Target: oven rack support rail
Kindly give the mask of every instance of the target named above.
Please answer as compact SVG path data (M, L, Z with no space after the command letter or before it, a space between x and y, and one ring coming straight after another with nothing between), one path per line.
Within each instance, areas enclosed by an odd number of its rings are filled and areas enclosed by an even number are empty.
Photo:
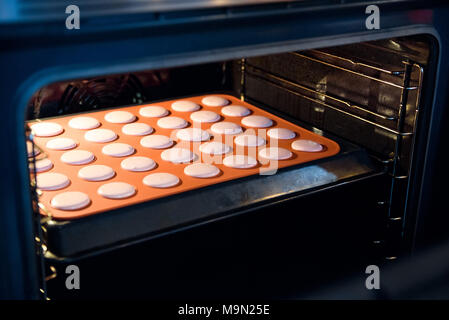
M44 226L45 222L39 213L40 204L38 198L40 191L35 187L37 186L36 179L36 151L38 151L40 158L45 158L46 156L42 149L35 144L31 130L29 126L25 126L26 140L27 144L30 144L33 156L28 158L28 165L30 173L30 183L32 206L34 214L33 217L33 226L35 234L35 239L34 237L36 256L38 260L37 266L38 265L40 275L39 280L39 293L43 300L50 300L47 293L47 281L53 279L56 275L54 267L50 266L50 269L53 274L47 275L45 264L45 254L47 250L45 235L46 230Z

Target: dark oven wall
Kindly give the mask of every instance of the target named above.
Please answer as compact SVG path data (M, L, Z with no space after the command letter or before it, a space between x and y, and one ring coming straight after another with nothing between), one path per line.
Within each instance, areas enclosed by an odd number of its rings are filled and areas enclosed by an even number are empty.
M59 82L43 87L34 94L27 107L27 119L33 119L57 116L121 106L130 105L204 93L204 92L229 91L231 86L227 77L228 72L226 63L212 63L186 67L153 70L112 75L107 75L91 78Z

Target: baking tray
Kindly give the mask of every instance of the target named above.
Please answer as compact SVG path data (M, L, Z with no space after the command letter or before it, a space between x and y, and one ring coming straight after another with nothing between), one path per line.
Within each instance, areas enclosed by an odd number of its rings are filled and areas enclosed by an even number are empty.
M70 185L63 189L54 191L43 191L39 197L39 201L44 209L41 214L46 215L51 214L52 218L59 220L74 219L109 211L144 202L166 197L236 179L266 173L263 169L274 168L280 169L332 156L340 151L339 145L334 141L310 131L230 95L213 94L230 100L230 105L240 105L248 108L252 111L252 115L261 115L272 119L274 123L269 129L278 127L287 128L295 132L298 136L289 140L277 140L277 146L288 149L293 152L293 158L279 161L274 165L260 159L264 163L250 169L237 169L227 167L220 163L214 163L220 170L222 174L212 178L196 178L185 175L183 171L188 164L175 164L162 160L160 155L163 150L156 150L145 148L140 145L141 136L130 136L122 133L121 129L124 124L116 124L105 121L104 117L111 109L87 113L82 115L96 118L102 125L98 128L110 129L117 133L118 137L114 142L126 143L132 145L136 151L132 156L146 156L152 158L157 163L157 167L151 171L141 172L132 172L121 169L120 164L124 157L117 158L105 155L100 150L108 143L95 143L84 140L85 130L74 129L68 126L68 121L80 115L75 115L45 119L40 119L41 122L56 122L64 128L64 132L57 136L51 137L34 137L35 143L44 151L44 155L52 161L54 166L49 172L58 172L67 175L71 181ZM60 157L65 151L50 150L45 147L47 141L56 137L70 137L78 143L77 149L89 150L95 154L95 161L85 165L104 164L111 167L116 171L116 175L109 180L93 182L83 180L77 177L78 172L83 166L66 164L60 161ZM117 108L112 109L116 111L121 110L133 113L137 118L136 122L143 122L149 124L154 130L152 134L160 134L169 136L173 138L173 129L165 129L158 127L156 123L159 118L147 118L139 116L139 108L155 105L165 107L174 116L181 117L188 121L191 128L192 122L189 117L192 112L178 112L171 109L171 104L177 99L168 101ZM90 205L83 209L70 211L60 210L51 207L50 202L55 195L67 191L81 191L87 193L91 199ZM118 181L133 184L137 191L134 196L124 199L108 199L101 196L96 192L102 184ZM175 187L160 189L145 186L142 181L145 176L157 172L168 172L177 175L182 182ZM303 152L292 150L290 144L297 138L314 140L324 146L323 152ZM221 121L225 121L237 123L246 129L240 122L243 117L228 117L220 113L221 107L211 107L205 106L200 102L205 95L181 99L192 101L201 105L203 110L213 111L221 115ZM267 144L259 148L243 148L243 154L258 155L258 149L272 146L273 142L266 135ZM198 155L202 155L198 150L199 143L188 143L176 140L174 146L181 147L189 147ZM213 123L202 123L201 128L208 131ZM233 145L233 150L242 152L242 148ZM217 134L210 140L219 139ZM30 126L35 122L29 122ZM224 138L218 141L225 141Z

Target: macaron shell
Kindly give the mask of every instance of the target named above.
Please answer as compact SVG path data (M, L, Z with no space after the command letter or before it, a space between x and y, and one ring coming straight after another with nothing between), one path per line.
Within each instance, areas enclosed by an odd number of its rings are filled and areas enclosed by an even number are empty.
M120 199L127 198L133 196L136 192L136 191L135 187L127 183L123 182L109 182L111 183L104 184L98 188L98 194L106 198L113 199Z
M46 158L45 159L37 160L35 162L35 169L37 173L44 172L49 170L53 168L53 164L51 160ZM33 167L31 164L30 166L30 171L34 170L33 169Z
M92 142L103 143L105 143L113 141L117 139L117 134L113 131L109 129L94 129L86 132L84 136L85 140Z
M268 130L267 134L270 138L274 139L287 140L292 139L296 137L296 133L293 131L289 129L283 128L274 128Z
M86 164L92 162L95 158L95 156L90 151L84 150L71 150L73 151L69 151L62 154L60 160L65 163L73 165L81 165Z
M71 128L83 130L87 130L94 129L100 126L101 124L98 120L92 117L77 117L71 119L68 124Z
M204 111L199 111L195 112L190 115L190 119L195 122L204 123L216 122L220 120L220 115L212 111L202 110Z
M191 176L197 178L209 178L217 176L220 172L220 170L215 166L210 164L202 163L196 163L186 166L184 169L184 173L189 176Z
M295 141L293 141L291 146L294 150L306 152L319 152L323 150L324 149L322 145L314 141L305 139L300 139Z
M53 197L51 201L51 207L61 210L78 210L87 207L90 203L90 199L88 195L83 192L73 191L66 192L60 193Z
M104 118L108 122L113 123L117 123L121 124L126 123L130 123L136 120L136 116L129 112L125 111L114 111L107 113Z
M258 136L249 134L243 134L236 137L235 137L234 141L236 145L244 147L254 147L261 146L265 144L265 139L262 138Z
M136 151L135 150L131 145L122 143L112 143L107 145L102 148L102 153L109 156L116 157L124 157L132 154Z
M239 134L243 132L243 131L242 127L235 123L231 122L220 122L213 124L211 127L211 131L216 134L225 134L230 135Z
M242 169L252 168L256 166L257 166L258 163L256 159L252 157L243 155L232 155L225 157L223 160L223 164L227 167Z
M201 107L201 106L193 102L186 100L178 100L180 101L176 101L171 104L171 108L176 111L181 112L191 112L199 110Z
M147 157L137 156L133 156L135 157L131 157L124 159L121 163L121 168L125 170L138 172L147 171L154 169L156 166L156 162L152 159Z
M186 121L182 118L174 116L168 116L170 117L165 117L160 119L157 121L157 125L161 128L166 129L179 129L184 128L188 126L188 122Z
M270 119L266 117L257 115L252 115L246 117L242 119L241 123L245 126L255 128L264 128L269 127L273 125L273 121Z
M251 110L243 106L231 105L232 106L227 106L222 108L221 111L222 114L231 117L240 117L249 116L247 115L251 114Z
M64 131L62 127L62 126L57 123L51 122L41 122L31 125L31 129L34 135L38 136L39 137L46 137L55 136L60 134Z
M202 104L203 104L210 107L221 107L229 104L230 102L230 101L222 97L218 96L206 96L201 100Z
M124 134L136 136L142 136L146 135L151 134L154 130L151 126L145 123L142 123L139 122L135 123L131 123L127 124L122 127L122 131Z
M270 148L265 148L259 151L259 156L265 159L272 160L285 160L290 158L293 156L292 152L287 149L283 148L269 147Z
M147 186L158 188L166 188L173 187L179 184L180 180L176 175L168 173L164 173L163 172L159 173L155 173L145 176L143 180L143 184Z
M168 137L163 135L152 135L142 138L140 141L140 145L146 148L157 149L165 149L170 147L173 145L173 141Z
M77 144L73 139L60 137L62 138L56 138L52 139L47 142L46 147L53 150L67 150L75 148Z
M232 151L232 147L229 146L220 142L214 141L213 142L209 142L201 144L199 148L199 149L202 153L209 154L217 155L224 154L228 153Z
M163 107L159 106L146 106L148 107L144 107L140 108L139 113L141 116L149 118L158 118L167 116L169 113L169 111Z
M177 131L176 135L178 139L185 141L195 141L195 142L208 140L210 138L210 134L206 131L198 128L185 128L187 129L182 129L178 131Z
M78 172L78 177L85 180L90 181L103 181L111 178L115 175L115 171L110 167L105 165L91 165L81 168Z
M59 173L53 173L49 172L47 173L42 173L37 175L36 180L36 185L38 189L45 190L58 190L63 188L69 185L70 181L68 177L66 175Z

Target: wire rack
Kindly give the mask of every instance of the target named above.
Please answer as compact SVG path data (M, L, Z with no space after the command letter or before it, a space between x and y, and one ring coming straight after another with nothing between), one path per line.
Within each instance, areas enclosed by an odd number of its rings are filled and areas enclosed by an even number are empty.
M391 178L391 183L387 198L378 200L378 204L386 209L388 218L387 230L394 230L395 235L387 235L386 238L401 238L406 205L406 201L410 182L409 176L411 171L416 130L416 125L418 118L424 69L421 65L406 58L402 59L402 66L398 68L387 68L319 50L311 50L304 52L292 52L287 54L298 59L323 66L354 77L380 84L384 87L394 91L400 97L397 104L388 106L388 109L394 111L389 113L378 112L368 105L361 105L339 96L330 93L325 90L320 90L291 79L282 74L266 70L257 63L253 64L251 59L240 59L241 83L241 90L240 95L243 100L247 98L246 88L248 77L255 78L259 81L269 83L270 87L278 88L302 101L311 103L325 109L334 111L348 118L374 128L394 137L394 145L388 156L382 157L372 154L374 158L385 166ZM397 253L386 249L386 259L394 261ZM401 227L390 228L390 224ZM338 131L333 133L339 135ZM301 108L300 104L296 107Z

